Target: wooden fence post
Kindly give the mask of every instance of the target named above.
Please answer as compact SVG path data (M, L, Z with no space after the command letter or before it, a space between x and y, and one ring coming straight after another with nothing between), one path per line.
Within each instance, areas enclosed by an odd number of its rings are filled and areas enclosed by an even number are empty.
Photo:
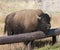
M52 45L54 45L57 41L56 36L52 36Z

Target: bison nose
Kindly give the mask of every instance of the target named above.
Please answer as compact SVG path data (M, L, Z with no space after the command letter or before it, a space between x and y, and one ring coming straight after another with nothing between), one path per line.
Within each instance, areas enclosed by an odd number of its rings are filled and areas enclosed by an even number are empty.
M47 29L50 29L51 28L51 24L48 24Z

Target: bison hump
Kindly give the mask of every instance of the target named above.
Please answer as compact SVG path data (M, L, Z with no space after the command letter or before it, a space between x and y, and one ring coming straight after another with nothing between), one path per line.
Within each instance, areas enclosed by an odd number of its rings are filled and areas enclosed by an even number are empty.
M33 12L32 14L32 11L22 11L21 13L19 12L18 11L14 17L14 22L17 24L22 25L20 26L24 27L25 31L27 30L30 31L35 29L37 25L38 21L37 20L36 14Z

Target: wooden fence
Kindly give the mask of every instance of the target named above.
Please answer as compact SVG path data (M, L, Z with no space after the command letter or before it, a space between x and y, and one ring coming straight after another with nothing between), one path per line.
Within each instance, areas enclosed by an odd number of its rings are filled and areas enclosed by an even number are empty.
M34 32L21 34L9 36L4 36L0 37L0 45L7 44L15 43L27 41L32 41L33 40L45 38L50 37L52 37L53 43L53 45L56 41L56 35L59 35L60 33L60 28L56 28L54 29L50 29L50 31L46 34L41 31ZM31 50L30 48L29 50Z

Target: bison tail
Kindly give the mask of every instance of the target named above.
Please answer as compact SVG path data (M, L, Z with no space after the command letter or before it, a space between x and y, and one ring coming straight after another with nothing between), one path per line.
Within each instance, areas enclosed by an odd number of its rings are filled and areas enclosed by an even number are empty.
M6 24L4 27L4 34L6 34Z

